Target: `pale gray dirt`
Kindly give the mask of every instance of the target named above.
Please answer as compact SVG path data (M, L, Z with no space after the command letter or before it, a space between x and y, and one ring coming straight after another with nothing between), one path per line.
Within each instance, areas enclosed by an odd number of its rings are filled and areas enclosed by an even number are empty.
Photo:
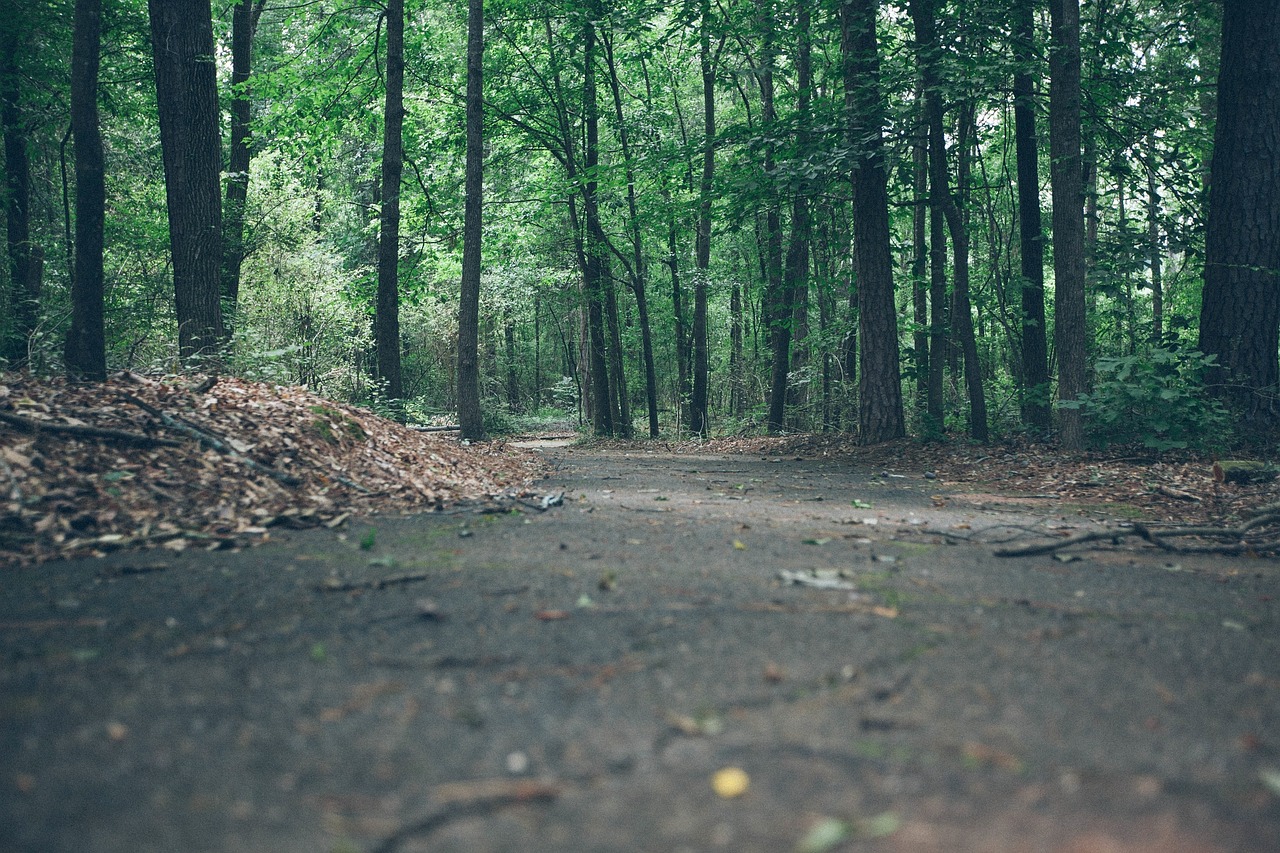
M993 558L991 540L1014 534L1010 522L1042 534L1082 522L1024 505L984 511L918 471L879 472L845 462L545 447L558 469L540 491L566 493L563 506L497 514L462 512L358 521L341 530L300 531L245 553L139 551L0 573L0 851L41 851L792 851L822 817L846 822L854 836L835 849L887 851L1267 851L1280 849L1280 796L1262 780L1280 769L1280 564L1262 559L1179 558L1135 547L1086 550L1079 561ZM843 569L856 592L782 585L780 570ZM729 800L713 791L712 774L729 766L749 774L747 791ZM341 590L384 577L405 582Z

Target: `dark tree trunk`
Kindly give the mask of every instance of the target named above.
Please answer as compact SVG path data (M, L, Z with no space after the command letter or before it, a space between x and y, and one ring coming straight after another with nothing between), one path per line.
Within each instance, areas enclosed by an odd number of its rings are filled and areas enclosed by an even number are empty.
M463 257L459 311L459 327L457 367L459 425L462 437L473 440L482 438L484 431L480 401L478 351L479 302L481 278L482 210L483 194L483 0L468 0L468 27L466 111L466 159Z
M386 8L386 82L382 158L382 193L378 251L378 282L374 323L374 334L377 353L377 376L382 384L382 391L397 413L401 411L403 392L399 319L399 289L398 274L400 219L400 193L403 164L404 4L403 0L388 0Z
M1157 187L1154 154L1153 150L1147 170L1148 231L1149 259L1151 273L1152 305L1153 311L1151 341L1158 346L1163 340L1163 262L1160 234L1159 212L1160 200Z
M1213 379L1223 384L1221 393L1252 422L1260 425L1275 414L1278 379L1277 348L1280 331L1280 6L1270 0L1227 0L1224 7L1222 50L1217 103L1218 115L1210 184L1204 284L1200 325L1200 349L1218 358L1222 368Z
M40 296L40 279L37 273L38 265L30 238L30 170L28 154L28 137L22 110L22 80L18 54L21 32L15 25L0 36L0 122L3 126L6 172L5 210L7 226L6 245L10 276L8 302L12 316L1 354L11 367L27 364L30 337L36 328Z
M671 290L677 372L676 405L678 411L684 410L691 396L689 339L686 327L680 271L677 223L675 209L669 192L664 189L664 200L669 208L667 238L667 262L671 275Z
M928 237L928 121L922 123L913 142L913 243L912 276L913 316L916 327L913 336L914 355L913 368L916 385L916 407L921 416L928 416L930 350L928 297L930 260ZM935 428L926 422L926 432L932 432Z
M519 413L522 409L520 396L519 377L517 367L516 338L516 323L509 315L505 318L504 327L504 336L506 371L506 387L507 409L509 413Z
M584 214L586 233L584 286L588 305L591 357L590 361L594 428L597 435L613 436L620 424L615 423L616 404L613 398L608 363L610 355L606 332L606 288L610 286L605 277L604 254L607 249L606 238L599 218L597 172L599 160L599 136L597 90L595 72L597 38L595 23L599 9L593 2L584 18L584 44L583 111L586 134L584 157L585 172L584 187Z
M219 108L210 0L149 0L149 8L172 257L179 354L183 361L203 369L218 369L225 335L220 296L220 267L222 256Z
M842 39L846 93L850 125L849 139L856 147L856 163L853 169L855 276L858 288L860 377L859 386L859 430L862 443L873 444L901 437L905 434L888 210L887 176L883 147L883 105L880 91L876 20L878 0L844 0L842 7Z
M791 232L786 259L784 287L792 307L790 320L791 346L790 371L792 375L801 375L809 361L808 332L808 317L811 233L810 188L806 182L802 182L792 202ZM796 0L795 8L797 40L796 61L797 88L796 97L796 145L801 157L807 156L810 147L811 99L813 84L810 0ZM799 382L788 389L789 400L794 407L804 407L809 383Z
M1013 83L1019 229L1021 252L1021 359L1023 382L1022 420L1028 426L1046 433L1052 426L1048 361L1044 283L1044 235L1041 217L1037 135L1035 113L1035 78L1031 68L1035 59L1034 36L1034 0L1018 0L1014 8L1013 46L1016 64Z
M766 274L766 315L768 320L771 361L771 380L767 424L768 434L777 435L784 429L790 356L792 308L789 281L784 279L780 204L775 185L775 163L772 136L776 131L777 117L774 101L775 25L772 0L758 0L757 7L760 16L762 53L758 74L761 97L761 133L765 140L762 177L765 226L763 250Z
M617 299L613 278L607 258L602 258L602 269L601 284L604 292L606 317L609 334L609 362L612 400L614 407L612 414L616 434L628 439L632 438L634 434L626 376L623 344ZM604 236L601 231L602 249Z
M734 418L741 418L745 411L745 400L743 376L744 366L743 343L743 312L741 287L736 279L732 284L730 299L730 394L729 411Z
M265 0L238 0L232 11L232 64L230 108L230 144L227 182L223 212L223 227L224 253L222 271L222 296L226 318L232 318L237 307L242 265L245 255L244 240L245 218L252 150L251 129L251 99L249 90L253 37Z
M709 0L701 0L700 64L703 86L704 130L702 175L699 187L699 211L695 263L697 271L694 284L693 349L692 391L690 405L690 431L696 435L706 435L709 427L708 408L709 357L707 335L707 321L711 230L711 213L715 163L715 74L711 52Z
M1086 335L1084 192L1081 145L1081 68L1079 0L1050 0L1051 25L1050 76L1050 130L1053 238L1055 279L1055 338L1059 373L1058 394L1061 401L1074 401L1087 390ZM1084 437L1080 411L1067 408L1060 412L1060 440L1063 449L1076 450L1083 448Z
M626 174L629 230L632 244L632 254L630 274L631 289L636 298L638 318L641 333L642 355L645 378L649 433L650 438L657 438L659 434L656 375L647 302L647 267L644 256L638 209L634 164L631 156L630 137L622 107L621 89L610 38L604 42L611 91ZM624 424L629 425L629 418L624 420Z
M940 90L942 80L938 70L941 48L938 42L933 0L911 0L910 9L915 28L929 138L930 205L942 211L946 220L954 251L954 301L953 326L963 350L966 382L970 405L970 434L976 441L985 442L988 436L985 398L977 356L969 294L969 235L963 212L953 196L949 184L947 155L944 130L944 112ZM967 116L962 114L959 141L959 158L963 164L967 154ZM968 168L960 168L961 195Z
M75 227L75 259L71 298L72 318L66 341L65 356L67 372L72 377L101 381L106 379L103 260L105 205L105 169L97 100L101 29L101 0L77 0L74 11L71 106L72 129L75 143L76 208Z

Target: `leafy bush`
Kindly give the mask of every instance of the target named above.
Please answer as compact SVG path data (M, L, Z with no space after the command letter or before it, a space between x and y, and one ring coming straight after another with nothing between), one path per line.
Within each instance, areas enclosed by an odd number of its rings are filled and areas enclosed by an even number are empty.
M1100 359L1097 364L1093 392L1058 404L1060 408L1081 410L1090 440L1100 446L1138 443L1157 450L1193 447L1210 451L1227 445L1231 419L1223 405L1207 393L1203 381L1204 373L1216 365L1216 356L1193 351L1181 352L1164 348L1155 348L1148 352L1132 356Z

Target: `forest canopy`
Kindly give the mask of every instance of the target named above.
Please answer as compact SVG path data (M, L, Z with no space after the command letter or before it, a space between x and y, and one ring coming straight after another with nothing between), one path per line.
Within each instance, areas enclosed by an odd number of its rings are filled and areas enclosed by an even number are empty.
M347 2L252 0L8 0L0 43L6 259L0 278L0 357L7 369L101 380L109 371L214 372L296 386L412 422L461 420L467 436L502 430L522 418L575 419L600 436L847 431L870 443L904 436L1055 436L1065 448L1117 444L1213 449L1275 429L1280 325L1280 5L1268 0L998 0L976 4L953 0L511 0Z

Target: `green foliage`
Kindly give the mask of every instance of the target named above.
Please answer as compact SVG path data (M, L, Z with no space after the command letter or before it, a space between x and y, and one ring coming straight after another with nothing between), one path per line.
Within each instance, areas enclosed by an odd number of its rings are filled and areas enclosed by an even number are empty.
M1226 445L1231 423L1229 415L1221 403L1208 394L1203 383L1204 374L1216 365L1216 356L1193 352L1180 352L1163 348L1154 348L1148 352L1138 355L1098 360L1094 391L1073 401L1061 401L1058 407L1082 410L1090 439L1100 446L1139 443L1148 448L1166 450L1179 448L1216 449Z

